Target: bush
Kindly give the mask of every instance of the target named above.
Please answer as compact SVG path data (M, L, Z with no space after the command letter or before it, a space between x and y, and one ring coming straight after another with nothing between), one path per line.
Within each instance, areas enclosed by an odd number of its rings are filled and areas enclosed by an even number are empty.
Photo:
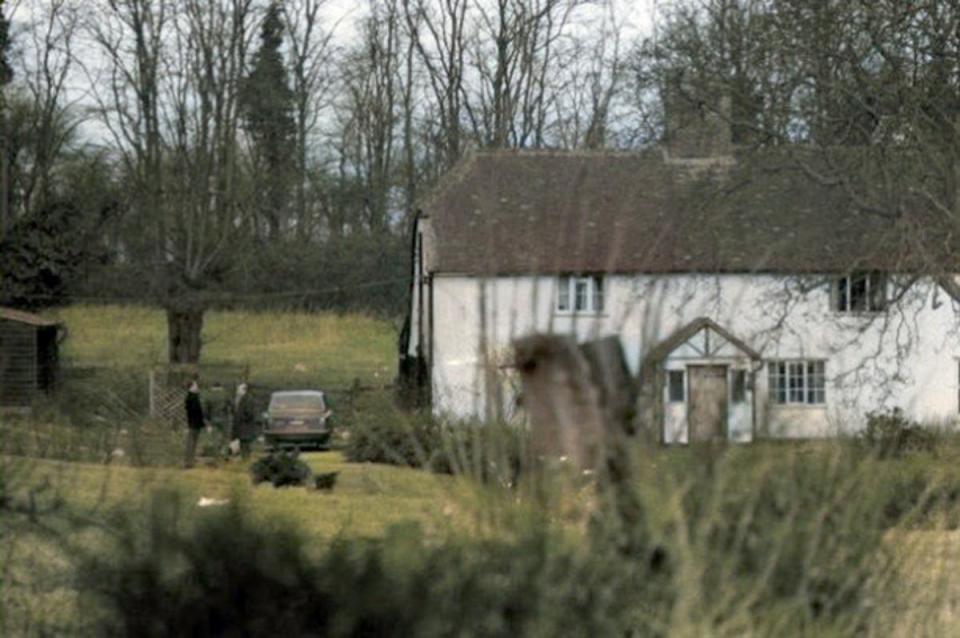
M322 473L314 476L314 485L317 490L332 490L336 483L339 472L328 472L326 473Z
M899 407L888 411L874 411L866 414L867 424L863 431L858 434L857 440L861 446L876 454L880 458L899 458L906 454L916 452L930 452L935 450L938 438L936 432L908 419Z
M437 473L456 474L467 474L486 482L494 481L513 485L517 479L526 438L525 429L509 424L485 424L477 422L446 423L425 412L407 413L391 407L371 413L364 420L357 420L352 427L344 452L347 459L353 462L370 462L428 469Z
M624 614L616 608L625 597L615 591L620 584L611 570L617 564L571 544L542 526L533 525L513 539L477 542L452 540L441 546L431 542L417 526L395 526L382 541L337 540L317 557L303 537L282 524L262 526L236 503L189 522L176 495L165 494L154 500L146 531L130 519L121 519L115 549L87 553L80 560L80 586L90 602L89 615L97 622L90 635L119 636L218 635L251 636L427 636L622 635Z
M440 447L440 426L429 414L421 413L406 414L390 407L379 406L362 420L358 420L351 426L347 443L344 452L347 460L360 463L365 462L380 463L411 467L429 467L434 454Z
M493 540L427 537L416 527L395 528L379 541L339 540L318 551L282 522L256 523L236 501L220 512L202 512L195 521L184 520L175 501L157 501L146 532L130 521L117 536L117 550L99 550L81 563L82 584L108 610L99 633L134 635L368 635L467 636L624 635L862 635L874 608L869 600L884 600L890 567L883 535L910 514L886 509L894 496L917 499L913 483L900 483L893 466L839 447L823 450L777 446L719 450L640 450L633 461L634 481L598 495L590 525L575 529L552 509L523 509L527 517L499 517L508 524Z
M260 458L250 466L249 470L253 484L257 485L263 482L270 482L274 487L297 486L307 485L311 473L310 467L300 459L298 450L275 452Z
M635 515L632 520L606 515L593 528L611 543L661 566L660 585L638 597L643 616L635 620L656 636L655 626L669 626L679 615L687 620L684 635L775 635L783 632L775 627L789 627L798 634L813 635L828 626L844 625L844 633L853 633L867 613L869 582L882 583L889 565L882 544L885 522L882 512L890 474L880 481L872 461L838 448L819 451L761 444L751 448L661 450L641 449L633 464L635 480L627 491Z

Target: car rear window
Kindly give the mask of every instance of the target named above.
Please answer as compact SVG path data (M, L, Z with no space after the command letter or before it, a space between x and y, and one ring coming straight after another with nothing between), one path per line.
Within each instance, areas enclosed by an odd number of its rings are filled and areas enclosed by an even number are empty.
M284 395L272 397L269 408L272 411L282 411L293 410L297 411L304 410L325 410L323 396L313 395Z

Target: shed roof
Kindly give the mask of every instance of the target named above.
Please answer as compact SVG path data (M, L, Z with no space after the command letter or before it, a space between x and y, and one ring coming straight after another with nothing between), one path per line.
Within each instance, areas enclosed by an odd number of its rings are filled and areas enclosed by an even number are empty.
M7 320L39 327L49 327L61 325L59 321L43 317L33 313L6 307L0 306L0 319Z
M680 162L669 161L659 152L632 153L571 151L487 151L471 154L453 169L419 207L428 221L433 241L426 270L436 273L521 274L576 272L672 273L683 272L742 272L827 273L868 267L896 271L929 271L931 261L948 271L960 271L960 241L939 221L922 218L922 212L893 221L863 211L853 203L844 185L817 183L797 163L764 161L763 157ZM918 243L928 251L921 256L916 253Z

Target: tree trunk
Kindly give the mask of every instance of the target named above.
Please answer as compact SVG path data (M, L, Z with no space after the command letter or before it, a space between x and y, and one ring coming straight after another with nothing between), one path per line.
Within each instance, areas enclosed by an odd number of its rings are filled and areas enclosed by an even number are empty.
M183 308L169 307L166 311L167 315L169 364L194 364L199 362L202 344L202 332L204 309L195 307Z

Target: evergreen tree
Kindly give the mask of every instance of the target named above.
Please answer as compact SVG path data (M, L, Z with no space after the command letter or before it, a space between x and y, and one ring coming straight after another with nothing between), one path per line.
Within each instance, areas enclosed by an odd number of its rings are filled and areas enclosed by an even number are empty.
M244 82L242 98L246 128L253 141L258 179L264 182L259 192L258 211L261 219L265 220L271 236L277 236L288 218L295 166L295 125L293 115L293 93L289 85L281 50L283 42L283 28L280 2L271 2L261 28L260 46L254 57L251 71Z
M13 79L13 71L8 62L9 44L9 23L3 12L3 1L0 0L0 239L5 236L11 222L11 210L9 176L10 150L6 92L5 86Z
M13 72L8 60L9 48L9 23L5 15L0 10L0 87L4 86L12 80ZM0 1L0 8L4 3Z

